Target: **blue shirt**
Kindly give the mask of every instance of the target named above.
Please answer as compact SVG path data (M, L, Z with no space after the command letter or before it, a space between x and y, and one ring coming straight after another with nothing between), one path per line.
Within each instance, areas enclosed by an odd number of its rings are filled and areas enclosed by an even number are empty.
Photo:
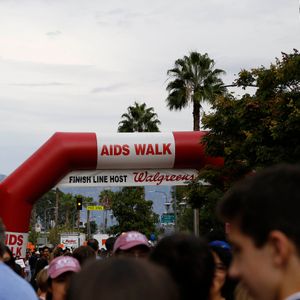
M12 270L12 269L2 262L0 262L0 300L37 300L37 296L34 291L30 284Z

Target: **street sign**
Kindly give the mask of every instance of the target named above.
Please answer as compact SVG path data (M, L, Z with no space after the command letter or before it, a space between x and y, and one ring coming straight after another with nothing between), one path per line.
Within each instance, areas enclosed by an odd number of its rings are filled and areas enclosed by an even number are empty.
M104 206L87 206L87 208L85 209L90 210L95 210L100 211L104 210Z
M161 217L161 223L164 224L174 224L175 222L175 214L173 213L164 213Z

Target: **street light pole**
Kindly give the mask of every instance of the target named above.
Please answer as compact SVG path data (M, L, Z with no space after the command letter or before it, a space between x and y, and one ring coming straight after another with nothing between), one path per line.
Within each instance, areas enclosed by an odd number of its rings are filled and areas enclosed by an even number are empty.
M148 191L151 193L159 193L164 194L165 198L165 206L169 205L168 200L167 202L168 199L167 194L165 192L161 191ZM168 211L167 207L166 208Z
M46 215L47 211L48 211L52 209L56 209L56 205L55 207L46 208L44 211L44 220L45 232L47 229L47 213Z
M174 204L173 208L174 218L174 230L175 232L177 228L176 224L177 220L177 215L176 217L177 212L176 209L177 211L176 200L176 194L174 200L173 198ZM165 212L169 213L169 209L171 202L172 201L168 202L168 198L166 193L162 191L148 191L151 192L160 193L164 194L165 198L165 203L166 209L167 211Z
M200 212L199 208L196 208L193 210L194 214L194 232L195 236L200 236ZM208 186L210 185L209 183L204 181L200 181L199 183L204 186Z

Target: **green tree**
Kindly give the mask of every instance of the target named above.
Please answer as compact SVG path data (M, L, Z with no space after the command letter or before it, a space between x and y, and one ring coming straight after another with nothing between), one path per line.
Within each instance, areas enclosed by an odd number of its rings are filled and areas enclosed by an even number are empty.
M145 200L144 192L144 188L128 187L121 190L123 191L116 193L109 193L109 191L100 195L100 199L112 199L111 206L114 217L118 220L118 225L113 226L110 231L113 233L117 233L125 231L134 230L140 231L149 236L151 232L156 232L156 225L158 222L158 215L152 211L152 206L153 202ZM145 103L140 105L136 101L133 106L129 106L126 113L122 115L123 120L119 122L118 132L159 132L158 126L161 122L157 119L157 115L154 111L153 107L147 108Z
M37 244L37 241L40 235L40 233L35 231L35 228L30 226L29 231L28 242L30 242L35 245Z
M127 109L127 113L122 114L122 119L119 123L118 132L160 132L158 127L161 123L157 117L157 115L154 111L154 107L147 108L145 103L140 104L135 102L133 106L129 106Z
M223 156L228 173L226 177L235 181L244 173L278 163L283 162L296 163L300 161L300 146L299 142L300 130L300 55L297 50L290 54L282 53L282 58L278 59L268 68L262 67L248 71L253 83L258 87L254 95L246 94L239 99L232 97L219 97L214 106L214 112L206 116L203 120L206 128L211 130L205 139L208 153L212 155ZM236 82L241 82L239 77Z
M60 233L65 231L65 230L60 228L59 226L55 226L55 227L50 229L49 231L48 240L52 245L56 245L60 243Z
M198 184L194 189L195 194L199 193L197 197L189 197L192 205L201 207L201 212L206 211L209 223L202 230L207 231L213 228L217 231L221 228L215 221L214 208L217 202L233 183L252 172L277 163L300 163L300 146L299 142L300 132L300 55L297 50L290 54L282 53L281 59L277 59L268 67L259 67L250 71L242 70L235 83L242 87L254 86L258 87L253 95L246 94L238 98L231 95L219 96L213 104L214 111L204 116L202 121L205 129L210 129L203 141L206 146L207 155L224 157L224 165L222 169L205 168L199 172L199 179L203 179L211 184L208 188ZM211 211L207 208L212 207Z
M104 190L100 193L99 198L99 204L103 206L104 208L104 232L108 231L107 230L108 217L107 217L109 209L110 211L111 209L112 203L114 196L114 192L113 192L110 190Z
M90 234L95 234L97 232L98 226L96 222L97 221L91 220L89 226L90 226ZM85 232L88 232L89 231L88 228L88 223L85 223L85 229L84 227Z
M173 207L176 212L176 230L183 232L192 232L193 230L193 211L188 199L189 187L187 186L176 186L176 188L173 188L172 193L172 199L176 199L176 210L174 205Z
M75 220L72 219L73 217L76 213L76 206L75 208L76 199L73 195L69 193L67 194L61 193L60 197L59 210L59 224L63 224L68 228L72 228L70 227L74 226Z
M35 228L36 220L38 216L44 228L49 226L50 220L54 220L54 215L55 211L54 210L55 204L56 194L55 190L50 190L41 197L34 205L31 216L31 228Z
M87 238L91 238L91 234L95 233L97 230L97 225L95 221L90 221L90 210L87 210L87 223L85 223L85 226L84 231L87 235ZM83 207L87 208L87 206L93 205L97 204L93 201L95 200L91 197L83 197L82 195L78 195L75 197L81 197L82 199ZM80 214L80 211L78 211L78 214Z
M193 130L198 131L200 130L200 110L202 107L203 102L213 103L217 95L223 94L226 90L220 76L225 73L223 70L214 68L215 65L214 60L210 59L207 53L203 55L197 52L191 52L189 56L185 56L181 59L175 60L175 66L167 72L169 79L175 79L167 84L167 90L169 94L166 100L168 108L171 110L180 110L188 106L191 102L193 106Z
M200 131L200 110L204 101L213 104L217 96L225 93L226 89L220 76L225 73L223 70L215 68L215 64L214 60L210 59L207 53L203 55L197 52L191 52L189 56L185 56L181 59L175 60L175 66L167 72L169 79L174 79L167 84L167 90L169 94L166 100L168 108L171 110L180 110L186 107L191 103L193 106L193 131ZM199 224L199 214L198 207L195 207L195 223ZM196 235L198 235L198 225L194 229Z
M122 191L115 193L112 200L111 208L114 216L118 221L118 225L112 226L110 231L113 233L118 233L126 231L134 230L139 231L149 236L152 232L156 232L156 225L158 222L158 215L153 212L152 209L153 201L146 201L144 198L144 189L139 187L135 187L133 188L123 188Z

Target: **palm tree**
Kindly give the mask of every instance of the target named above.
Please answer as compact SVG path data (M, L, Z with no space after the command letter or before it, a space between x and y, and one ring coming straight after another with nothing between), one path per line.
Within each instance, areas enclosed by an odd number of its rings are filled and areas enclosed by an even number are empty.
M121 116L122 119L119 123L118 132L159 132L158 126L162 123L157 119L157 115L154 111L154 107L147 108L145 103L139 105L136 101L133 106L129 106L127 109L127 113L125 113Z
M212 103L217 95L224 93L226 89L222 80L218 77L226 72L220 69L214 69L215 64L213 60L209 58L207 52L203 55L197 52L191 52L189 56L185 56L181 59L176 60L174 68L167 71L167 75L171 78L175 79L169 83L166 88L169 94L166 100L168 108L171 110L180 110L183 108L187 107L190 102L193 104L193 131L200 131L200 110L202 107L202 103L206 101Z

